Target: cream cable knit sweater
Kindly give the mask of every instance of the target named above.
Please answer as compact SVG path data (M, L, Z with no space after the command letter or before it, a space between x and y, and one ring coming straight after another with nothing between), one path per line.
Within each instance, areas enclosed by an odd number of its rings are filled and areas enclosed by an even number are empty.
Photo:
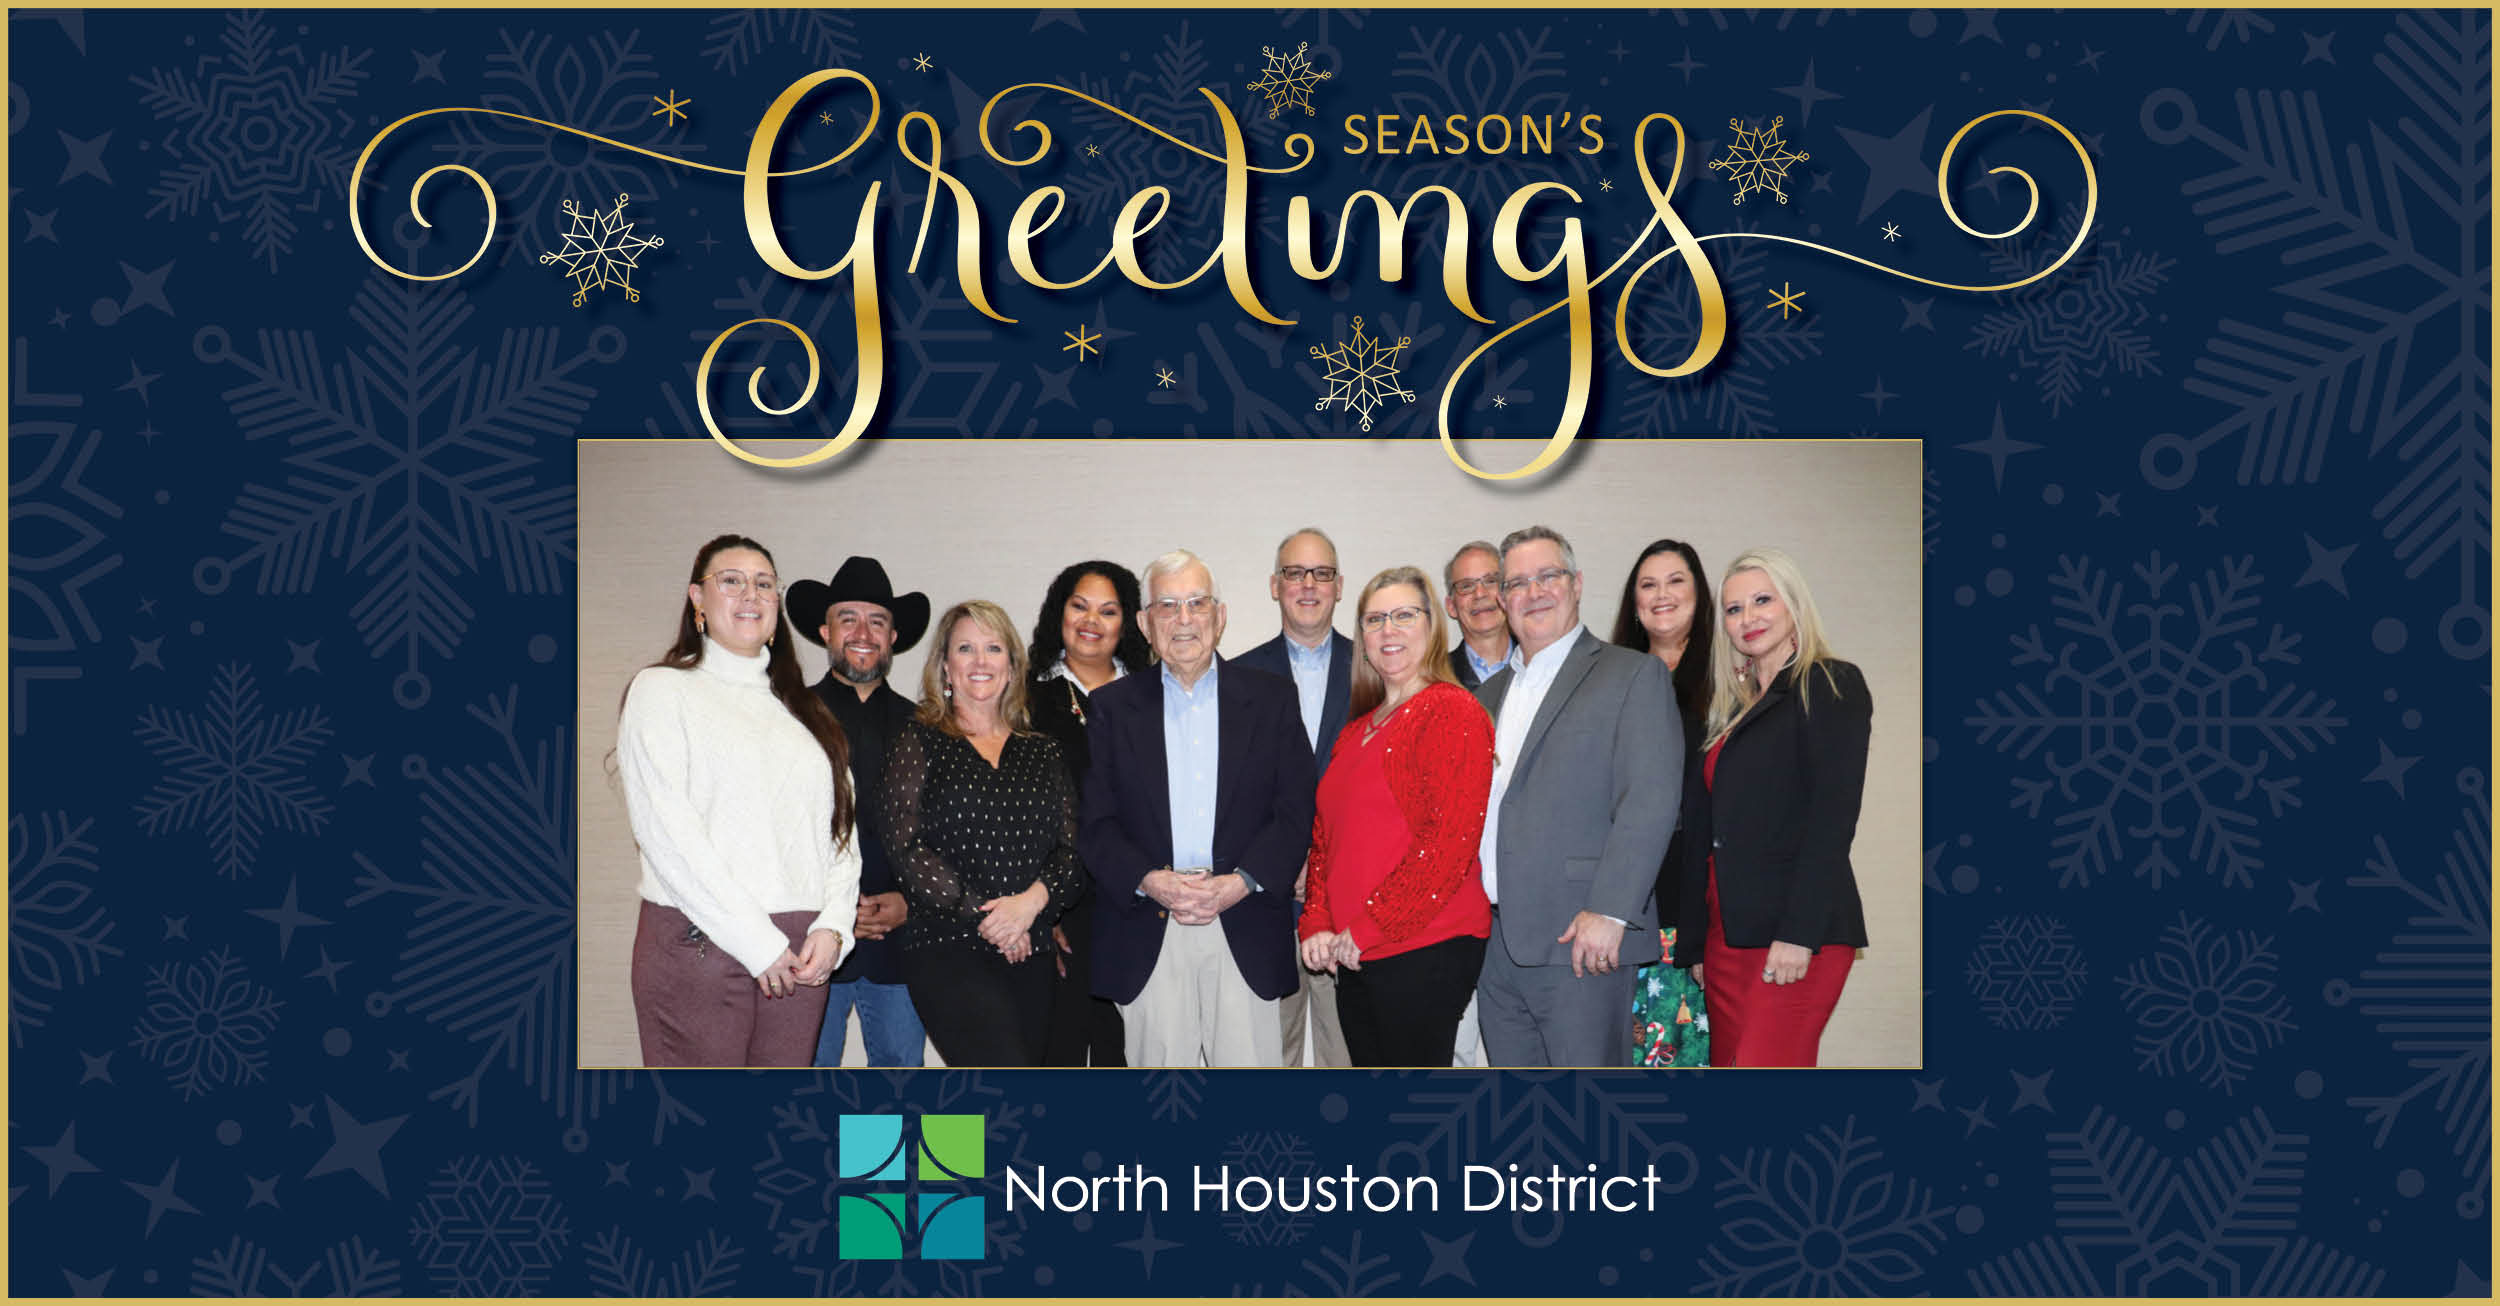
M642 899L679 910L751 974L759 974L789 945L769 915L799 909L818 913L810 928L835 930L845 957L852 948L861 861L855 841L837 850L831 834L834 777L816 738L769 691L766 655L742 657L706 638L701 663L690 669L647 667L631 683L620 718L617 753L627 810L640 853Z

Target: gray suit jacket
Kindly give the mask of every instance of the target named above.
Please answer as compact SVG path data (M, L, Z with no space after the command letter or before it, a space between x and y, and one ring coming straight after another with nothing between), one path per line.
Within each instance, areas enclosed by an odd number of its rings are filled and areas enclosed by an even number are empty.
M1569 965L1570 948L1555 941L1581 909L1616 917L1628 922L1619 958L1626 965L1660 960L1654 894L1659 865L1676 827L1684 751L1669 673L1658 658L1578 635L1530 727L1500 804L1495 854L1499 915L1494 941L1520 966ZM1486 680L1476 695L1497 720L1515 673L1507 669Z

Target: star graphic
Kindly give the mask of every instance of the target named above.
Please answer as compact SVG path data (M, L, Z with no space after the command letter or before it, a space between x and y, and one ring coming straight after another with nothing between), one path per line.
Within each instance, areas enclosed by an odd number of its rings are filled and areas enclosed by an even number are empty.
M1802 313L1802 307L1799 302L1803 292L1795 292L1785 280L1780 290L1772 292L1770 301L1765 304L1764 308L1779 307L1784 320L1791 316L1791 310Z
M166 294L166 282L175 264L170 261L152 271L142 272L126 263L119 264L122 272L129 284L129 292L119 306L120 313L125 315L139 308L153 306L169 316L175 315Z
M2198 506L2197 511L2197 525L2201 527L2206 526L2219 528L2218 514L2219 508L2217 504L2213 506Z
M2083 55L2078 61L2077 66L2090 68L2097 73L2100 71L2099 60L2108 52L2092 50L2087 44L2083 46Z
M66 311L57 307L49 318L49 323L57 328L65 328L71 320L71 315Z
M80 1276L64 1268L62 1272L74 1297L101 1297L105 1295L117 1267L108 1267L105 1271L93 1276Z
M2040 449L2040 445L2010 439L2007 434L2001 404L1996 409L1991 434L1986 440L1967 443L1958 446L1961 450L1984 454L1991 461L1996 487L2001 492L2006 463L2014 456Z
M1987 1116L1987 1101L1984 1097L1975 1108L1954 1108L1957 1112L1963 1115L1968 1123L1965 1134L1966 1139L1982 1128L1998 1128Z
M324 945L320 949L321 965L304 975L306 979L319 979L325 981L334 995L338 992L337 975L352 963L329 958Z
M819 123L825 125L831 125L833 122L833 118L829 111L824 111L819 113Z
M1832 189L1832 178L1830 173L1826 171L1812 171L1810 175L1809 193L1829 193Z
M131 636L132 658L128 669L137 669L143 666L151 666L161 670L165 669L161 659L161 647L164 637L144 641Z
M2466 1298L2488 1298L2492 1296L2490 1283L2474 1273L2464 1261L2458 1261L2449 1297Z
M1901 234L1896 225L1888 222L1882 227L1882 239L1888 243L1897 241Z
M1858 396L1873 402L1877 415L1880 417L1885 402L1892 398L1899 397L1896 393L1886 391L1879 374L1875 379L1873 389Z
M82 1072L78 1081L80 1085L99 1080L108 1084L113 1084L110 1072L110 1063L115 1051L109 1050L100 1056L85 1053L82 1049L80 1055L83 1065Z
M1061 402L1071 407L1077 406L1069 386L1077 369L1073 366L1056 372L1045 369L1036 364L1034 368L1040 381L1041 391L1034 404L1036 409L1050 402Z
M1089 142L1084 146L1084 152L1088 158L1095 158L1100 156L1102 152L1099 146L1093 143Z
M686 1190L680 1201L692 1200L699 1196L705 1200L717 1201L711 1187L717 1168L698 1171L681 1168L686 1180Z
M164 931L161 942L177 939L187 940L187 917L163 916Z
M1912 1112L1931 1108L1941 1112L1946 1108L1941 1096L1945 1081L1942 1077L1932 1081L1912 1079L1915 1097Z
M1087 327L1081 324L1076 330L1062 332L1070 343L1062 347L1062 352L1073 350L1077 351L1081 362L1086 357L1089 351L1098 355L1102 352L1098 343L1102 337L1098 334L1092 334Z
M1601 192L1610 192L1615 188L1611 178L1601 178L1599 188Z
M56 128L56 132L68 154L68 159L57 181L66 182L82 175L92 176L110 185L112 181L102 156L114 133L109 130L93 138L82 140Z
M1922 877L1923 887L1932 892L1941 893L1945 892L1945 885L1938 871L1945 845L1940 843L1928 848L1923 855L1923 868Z
M319 675L320 669L317 662L318 640L303 644L286 640L290 655L290 661L287 670L290 674L298 670L309 670Z
M420 81L431 80L440 83L445 81L442 64L448 50L440 50L430 53L412 49L408 51L415 60L416 67L410 81L412 85Z
M628 1171L630 1164L630 1160L622 1162L605 1162L606 1178L603 1186L622 1185L631 1185Z
M2114 493L2103 495L2095 491L2098 502L2095 515L2096 519L2102 516L2121 516L2120 502L2120 494Z
M650 116L666 116L671 126L681 123L688 117L683 111L691 103L691 99L678 99L672 87L666 97L651 97L660 107L654 110Z
M298 891L296 878L291 875L288 888L281 903L273 907L249 909L247 914L266 920L277 926L279 933L278 955L282 959L286 954L295 929L301 926L325 926L331 922L301 911L298 904Z
M1997 9L1974 9L1964 11L1966 27L1956 44L1966 43L1982 36L2003 46L2003 40L1996 29Z
M1905 191L1919 195L1936 196L1935 170L1921 162L1920 153L1935 108L1932 104L1915 115L1906 126L1888 138L1846 128L1838 129L1842 138L1870 168L1870 176L1857 217L1861 222L1894 196Z
M1038 10L1033 26L1027 34L1038 33L1046 26L1061 25L1069 27L1083 35L1086 31L1080 13L1074 10Z
M40 239L59 244L53 225L59 213L57 209L39 214L30 210L26 211L28 229L24 240L31 241Z
M1155 1256L1160 1252L1180 1247L1184 1244L1157 1238L1153 1230L1151 1214L1144 1217L1144 1230L1137 1239L1114 1245L1119 1249L1137 1251L1143 1259L1143 1272L1145 1277L1150 1279Z
M169 1210L182 1213L199 1214L198 1209L180 1197L173 1191L180 1162L178 1157L169 1167L164 1177L154 1185L145 1185L129 1180L123 1180L126 1187L147 1199L149 1207L142 1238L151 1236L162 1215Z
M711 232L707 229L703 238L695 243L707 253L721 242L714 238Z
M913 66L916 71L927 72L933 68L933 60L924 52L916 54L913 60Z
M156 601L150 597L142 596L139 601L136 610L139 615L153 615Z
M1454 1240L1443 1241L1427 1233L1421 1233L1431 1261L1418 1286L1427 1285L1442 1277L1450 1277L1474 1287L1475 1282L1464 1260L1476 1233L1470 1232Z
M2054 1114L2054 1109L2046 1096L2046 1088L2055 1071L2051 1068L2035 1076L2027 1076L2009 1069L2008 1073L2016 1084L2017 1096L2009 1115L2017 1113L2029 1106L2037 1105L2037 1109Z
M1626 48L1619 39L1612 48L1605 53L1612 55L1620 63L1634 51Z
M48 1177L47 1196L56 1195L65 1179L70 1175L82 1173L101 1173L99 1168L77 1153L75 1135L76 1126L74 1120L54 1144L47 1146L22 1145L22 1149L44 1166Z
M1901 297L1904 313L1904 318L1898 329L1906 331L1912 327L1923 327L1931 332L1936 330L1929 315L1935 302L1934 297L1918 300Z
M2322 36L2315 36L2303 31L2302 35L2306 48L2301 62L2303 66L2316 61L2323 61L2332 65L2336 63L2331 46L2336 33L2330 32Z
M1709 65L1693 59L1689 44L1685 49L1681 60L1665 65L1679 70L1683 73L1685 85L1689 86L1693 72ZM1706 155L1714 151L1705 149L1701 153Z
M306 1174L306 1179L344 1171L354 1171L385 1198L389 1196L386 1171L380 1152L409 1117L403 1114L368 1123L358 1121L334 1100L325 1095L323 1099L334 1142ZM308 1117L309 1107L302 1109Z
M1491 397L1492 406L1497 409L1505 409L1507 405L1506 395L1500 394L1496 394Z
M409 1061L410 1051L405 1049L387 1049L388 1062L387 1069L394 1072L408 1071L410 1067Z
M341 784L342 788L358 784L375 788L371 770L376 754L366 754L362 758L341 754L347 769L345 777Z
M2295 589L2314 583L2325 583L2340 596L2349 597L2343 574L2343 567L2357 548L2357 544L2337 549L2328 549L2313 537L2303 534L2309 557L2307 569L2296 583Z
M2287 914L2305 909L2314 913L2322 913L2317 897L2322 881L2301 882L2289 880L2288 884L2291 891L2291 903L2287 910Z
M1846 97L1840 94L1828 91L1816 85L1814 74L1814 63L1810 58L1808 66L1799 84L1774 89L1780 93L1796 99L1800 105L1800 120L1801 126L1809 122L1812 108L1816 102L1823 100L1836 100Z
M290 1104L290 1129L299 1126L310 1128L315 1127L312 1117L312 1108L310 1104L300 1105Z
M2394 753L2385 741L2379 741L2380 758L2377 766L2363 777L2363 783L2383 782L2388 784L2401 799L2405 796L2405 777L2408 771L2422 759L2418 756L2400 756Z
M250 1191L245 1210L265 1204L275 1208L281 1205L276 1196L275 1191L279 1176L274 1175L265 1179L246 1175Z
M1159 365L1156 370L1155 375L1156 381L1159 388L1170 388L1176 384L1177 377L1168 367Z

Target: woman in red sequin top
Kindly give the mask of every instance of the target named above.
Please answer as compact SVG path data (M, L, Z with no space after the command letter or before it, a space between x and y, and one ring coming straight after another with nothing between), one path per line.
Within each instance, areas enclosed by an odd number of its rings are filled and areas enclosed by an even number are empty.
M1350 715L1319 786L1301 932L1303 965L1338 975L1338 1005L1351 1060L1361 1067L1446 1067L1452 1062L1457 1024L1475 990L1491 922L1476 859L1494 767L1492 721L1476 699L1452 680L1440 612L1427 575L1414 567L1397 567L1375 576L1358 598L1359 649L1352 676Z

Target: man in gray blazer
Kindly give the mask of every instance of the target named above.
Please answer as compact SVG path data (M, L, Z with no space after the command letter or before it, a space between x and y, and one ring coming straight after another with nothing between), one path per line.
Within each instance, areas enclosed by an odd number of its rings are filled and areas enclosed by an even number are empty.
M1549 528L1531 525L1502 541L1503 604L1517 639L1510 661L1476 691L1496 723L1496 766L1480 853L1484 886L1496 908L1476 1001L1488 1062L1498 1067L1611 1067L1630 1065L1632 992L1636 967L1661 959L1653 896L1658 869L1676 825L1684 749L1667 668L1658 659L1602 641L1580 624L1581 577L1568 542Z

